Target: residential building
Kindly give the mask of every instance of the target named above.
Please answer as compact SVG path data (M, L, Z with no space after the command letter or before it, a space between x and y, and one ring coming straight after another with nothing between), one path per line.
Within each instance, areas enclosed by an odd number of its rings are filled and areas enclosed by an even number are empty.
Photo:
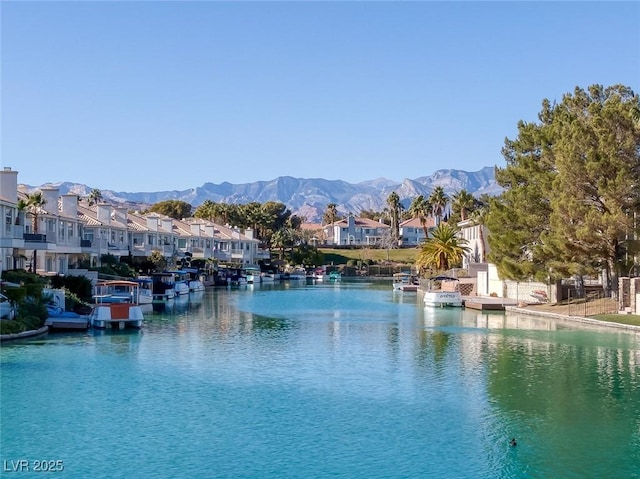
M17 180L18 172L10 169L12 168L3 168L0 172L0 218L2 218L2 227L0 231L0 272L5 270L21 268L25 267L27 258L24 254L24 235L25 231L24 227L25 217L24 213L18 211L17 204L18 200L17 193Z
M390 227L382 222L372 220L365 218L359 218L349 215L348 217L323 227L327 245L342 246L380 246L390 234Z
M404 221L399 224L400 245L406 247L413 247L421 245L426 238L425 233L425 227L428 231L435 227L436 219L432 217L425 217L424 220L425 221L424 225L418 216Z
M92 206L74 194L59 194L59 189L55 187L40 188L45 202L37 212L37 229L32 226L33 216L29 211L18 211L18 201L28 199L27 192L18 190L18 172L5 167L0 173L0 213L4 219L0 237L0 271L12 269L31 269L40 274L64 274L74 269L100 266L102 257L107 254L120 258L128 256L135 261L145 259L155 251L160 251L169 263L184 258L216 259L220 262L234 263L240 265L251 265L270 258L269 252L261 249L250 228L242 232L237 228L218 225L208 221L194 218L178 221L166 216L154 213L145 215L127 211L126 207L101 203Z
M459 236L468 242L466 244L470 251L463 257L463 268L469 270L471 264L486 263L486 256L489 251L488 239L488 231L486 227L471 220L467 220L457 223L459 230Z

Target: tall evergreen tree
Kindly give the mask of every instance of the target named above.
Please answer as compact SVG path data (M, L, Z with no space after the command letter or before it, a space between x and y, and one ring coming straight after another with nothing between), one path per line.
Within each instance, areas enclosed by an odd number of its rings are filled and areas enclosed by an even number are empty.
M602 269L607 273L607 290L615 293L624 237L633 226L632 219L640 204L640 129L632 113L640 104L640 98L628 87L617 85L605 88L595 84L586 90L577 87L573 94L566 94L558 105L544 99L538 124L519 122L517 140L505 140L503 151L507 166L496 171L496 180L506 191L493 201L487 220L491 250L490 257L497 265L501 276L514 279L538 278L552 280L569 275L580 275Z

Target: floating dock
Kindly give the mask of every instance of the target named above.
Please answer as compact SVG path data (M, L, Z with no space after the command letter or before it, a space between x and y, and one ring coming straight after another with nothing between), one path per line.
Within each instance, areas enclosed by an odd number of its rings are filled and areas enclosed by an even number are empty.
M463 299L463 306L466 308L484 311L505 311L505 306L516 306L518 301L506 298L489 297L464 296Z
M68 330L85 330L89 329L89 317L84 315L80 315L64 314L51 316L45 321L45 325L49 327L49 330L55 331Z

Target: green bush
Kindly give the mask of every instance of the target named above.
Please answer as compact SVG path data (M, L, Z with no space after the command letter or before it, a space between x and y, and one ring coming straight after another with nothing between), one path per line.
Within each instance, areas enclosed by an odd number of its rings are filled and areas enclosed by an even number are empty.
M65 291L65 311L76 311L78 308L89 305L89 301L86 301L70 291Z
M14 320L0 320L0 334L15 334L24 331L24 326L21 322Z
M35 316L28 316L19 320L24 326L24 330L27 331L36 330L43 326L46 319L42 320Z
M92 295L92 284L90 279L85 276L62 276L58 275L51 278L51 284L53 288L61 289L62 288L66 290L66 296L72 294L81 301L87 302L91 301Z
M35 301L31 299L27 299L18 305L18 310L17 315L19 320L32 317L38 318L40 325L35 328L42 326L48 317L48 313L45 300L42 299Z
M32 284L37 284L44 285L46 281L45 279L34 273L29 272L22 270L9 270L2 272L2 279L6 281L15 283L23 285Z
M26 288L22 287L14 287L10 288L6 288L4 292L5 295L14 305L19 303L25 299L27 294Z

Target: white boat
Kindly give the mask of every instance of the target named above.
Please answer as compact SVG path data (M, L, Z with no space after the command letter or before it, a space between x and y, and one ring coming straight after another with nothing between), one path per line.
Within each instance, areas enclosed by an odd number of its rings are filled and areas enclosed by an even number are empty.
M184 268L183 270L187 275L187 282L189 289L190 293L196 292L200 292L205 291L204 283L201 278L198 270L194 268Z
M188 295L190 291L189 286L189 273L182 270L174 270L168 272L174 275L174 288L176 296L184 295Z
M462 297L459 288L459 282L456 278L444 276L436 276L429 279L428 288L424 295L424 300L425 306L436 307L463 307Z
M247 283L260 283L261 281L260 268L256 266L248 266L244 268L243 273L246 279Z
M277 273L263 272L260 274L261 282L273 282L280 278L275 274Z
M135 280L139 285L138 294L138 304L151 304L153 301L153 280L148 277L140 277Z
M89 316L89 323L91 327L98 329L105 329L109 328L116 329L134 328L138 329L142 327L144 317L142 309L138 301L138 296L139 284L134 281L127 281L114 280L110 281L101 281L95 285L93 298L95 303Z
M417 292L419 287L419 281L416 275L406 272L401 272L393 274L393 289L396 291L413 292Z

